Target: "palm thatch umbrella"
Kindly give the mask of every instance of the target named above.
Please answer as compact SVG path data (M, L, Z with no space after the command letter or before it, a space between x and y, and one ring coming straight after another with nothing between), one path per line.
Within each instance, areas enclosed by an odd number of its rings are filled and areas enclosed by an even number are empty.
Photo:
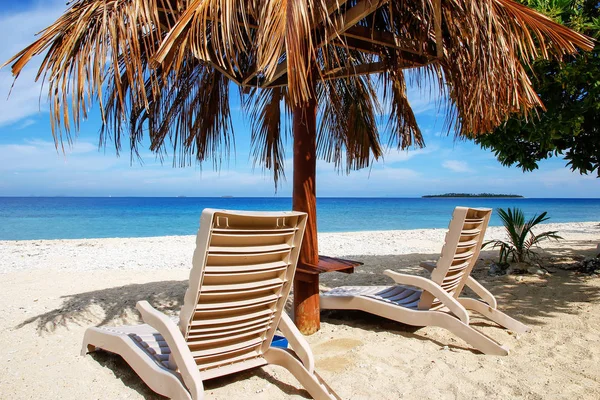
M318 265L316 225L315 170L316 157L335 163L341 170L361 169L382 156L384 148L376 119L382 109L389 110L388 144L400 148L423 145L422 136L407 98L405 69L414 69L419 77L434 79L450 102L447 116L459 135L474 135L490 131L513 113L530 113L542 105L530 83L523 66L538 57L558 57L592 47L592 41L511 0L90 0L74 0L65 14L41 33L37 40L9 61L16 76L35 55L45 54L37 78L45 78L49 91L53 135L58 146L75 131L93 103L97 103L102 117L101 144L112 140L119 152L122 139L128 138L134 154L147 132L151 150L161 155L171 147L176 164L212 159L215 164L228 155L233 136L229 104L231 81L240 86L244 106L253 118L251 137L255 161L272 171L276 183L283 175L283 138L290 133L281 128L285 117L293 119L294 156L293 209L310 213L300 261L306 266ZM318 283L308 287L296 281L296 321L304 334L318 330Z

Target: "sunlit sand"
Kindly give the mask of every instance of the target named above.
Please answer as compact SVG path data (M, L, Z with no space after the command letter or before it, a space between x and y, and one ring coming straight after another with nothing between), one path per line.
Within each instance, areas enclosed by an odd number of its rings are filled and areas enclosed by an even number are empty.
M428 399L479 398L493 399L522 398L537 399L560 398L596 399L600 397L600 349L597 345L600 331L600 278L565 269L583 257L595 255L600 233L599 223L551 224L540 229L558 229L565 240L547 243L542 263L552 274L542 277L532 275L489 277L484 262L480 262L473 274L497 296L503 310L534 328L532 333L517 335L475 318L476 328L512 349L508 357L485 356L442 328L417 329L359 312L323 311L320 332L307 338L316 356L316 368L343 399L381 399L412 398ZM194 243L194 236L174 237L0 242L0 278L2 282L0 328L1 363L0 376L0 397L14 399L37 398L67 399L108 398L157 398L119 356L101 352L82 358L79 353L85 327L94 325L114 325L140 321L134 307L137 300L147 300L161 310L172 313L180 309L188 277ZM347 257L366 263L353 274L329 273L321 276L322 287L348 285L378 285L391 283L381 272L387 268L413 273L425 274L418 266L419 261L435 258L440 249L445 230L425 230L320 234L319 241L321 254ZM206 399L256 398L265 399L304 398L308 395L284 369L267 366L268 372L238 374L206 382ZM501 228L490 228L486 238L501 238ZM496 251L482 251L482 258L496 258Z

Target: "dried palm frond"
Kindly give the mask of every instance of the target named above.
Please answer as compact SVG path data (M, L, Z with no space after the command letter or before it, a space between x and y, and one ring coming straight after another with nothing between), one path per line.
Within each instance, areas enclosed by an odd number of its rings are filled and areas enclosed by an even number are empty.
M385 105L389 104L390 108L388 124L388 129L390 133L390 145L394 145L399 149L405 149L411 146L424 147L424 142L420 128L418 126L417 121L409 102L407 94L407 84L402 70L396 70L391 72L383 78L384 83L388 83L384 87L383 100Z
M282 117L281 105L285 100L285 88L271 88L273 89L253 90L245 101L244 108L250 111L251 125L251 140L252 152L254 156L254 165L260 164L265 168L271 170L276 188L281 178L285 178L285 174L283 169L285 160L284 141L287 131L283 126L285 117ZM289 111L286 113L289 119Z
M378 114L381 114L381 109L377 99L377 93L368 77L350 77L344 80L328 80L319 85L319 98L321 121L317 138L317 156L329 162L333 162L339 170L348 171L368 167L372 158L378 159L382 154L382 149L380 144L376 120Z
M542 105L528 79L523 65L539 57L557 57L592 48L592 41L511 0L249 0L74 0L64 15L42 32L37 40L10 60L16 77L33 57L46 52L37 77L47 80L53 132L57 146L77 128L93 102L98 101L104 126L100 137L103 144L113 139L118 152L127 128L132 150L135 154L146 130L150 136L151 150L162 155L171 144L180 163L205 160L214 154L215 165L230 150L229 81L256 91L251 115L255 118L253 147L257 162L272 170L277 181L283 174L281 139L282 116L277 105L284 92L289 108L319 98L321 122L317 142L319 156L346 170L365 167L381 154L377 124L378 100L369 74L381 74L386 95L384 101L390 112L391 141L401 148L424 143L406 95L405 68L418 68L421 74L434 77L449 101L447 116L459 135L473 135L490 131L513 113L530 113Z
M216 169L223 159L228 157L233 141L233 132L229 102L229 82L218 70L202 64L191 57L182 66L177 76L169 76L161 91L150 99L148 108L142 107L132 111L130 130L131 147L135 149L147 131L151 140L150 150L157 153L166 153L168 143L173 147L173 164L182 166L189 165L193 159L200 163L211 158ZM109 114L115 122L113 125L116 133L121 127L117 120L119 114Z

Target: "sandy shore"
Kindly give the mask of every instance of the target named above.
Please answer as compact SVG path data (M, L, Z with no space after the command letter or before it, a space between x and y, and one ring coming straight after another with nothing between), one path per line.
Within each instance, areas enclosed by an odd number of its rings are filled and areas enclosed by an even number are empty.
M532 333L517 336L475 317L474 324L486 334L511 348L511 354L506 357L484 356L445 330L434 328L416 329L358 312L322 312L322 330L307 338L316 356L316 369L344 399L484 399L524 398L529 399L599 399L600 392L600 278L563 269L583 257L593 255L600 238L600 224L591 223L547 224L544 229L557 230L566 240L547 244L543 262L552 274L544 277L488 277L482 262L475 272L476 277L498 297L500 308L534 328ZM0 399L124 399L157 398L119 357L104 352L81 358L79 349L85 328L94 325L131 323L139 320L134 305L143 298L167 313L175 313L181 306L194 244L193 236L151 238L32 241L0 241ZM381 272L386 269L423 274L416 266L420 260L434 259L441 247L445 230L423 230L320 234L319 243L322 254L349 257L366 263L352 275L333 273L321 276L323 288L350 284L375 285L391 283ZM307 394L287 372L275 366L206 382L207 399L234 399L242 397L261 399L307 398ZM501 228L489 228L487 238L501 238ZM497 252L482 252L482 258L494 258Z

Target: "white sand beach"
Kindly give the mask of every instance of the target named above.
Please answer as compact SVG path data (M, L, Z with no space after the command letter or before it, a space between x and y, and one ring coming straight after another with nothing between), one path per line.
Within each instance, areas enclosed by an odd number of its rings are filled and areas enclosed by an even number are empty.
M483 260L473 274L499 299L499 308L534 328L530 334L516 335L482 319L474 318L476 328L512 349L510 355L505 357L483 355L447 331L437 328L418 329L359 312L328 311L322 313L321 331L307 338L315 354L317 371L343 399L508 399L600 399L600 279L597 275L581 274L569 269L578 260L595 255L600 238L599 222L542 225L539 229L559 231L564 241L546 243L542 262L551 275L488 277ZM181 307L194 247L194 236L174 237L15 241L0 241L0 399L129 399L158 398L118 356L100 352L82 358L79 353L84 330L89 326L140 322L134 304L139 300L147 300L160 310L174 315ZM381 271L389 269L426 275L418 266L419 261L435 259L442 245L445 229L426 230L338 233L319 234L320 253L365 262L354 274L328 273L320 277L323 288L345 285L379 285L392 283ZM308 398L307 394L286 370L276 367L267 367L206 382L206 399L287 399ZM502 228L489 228L486 238L502 238ZM486 250L480 255L483 259L495 258L498 252Z

